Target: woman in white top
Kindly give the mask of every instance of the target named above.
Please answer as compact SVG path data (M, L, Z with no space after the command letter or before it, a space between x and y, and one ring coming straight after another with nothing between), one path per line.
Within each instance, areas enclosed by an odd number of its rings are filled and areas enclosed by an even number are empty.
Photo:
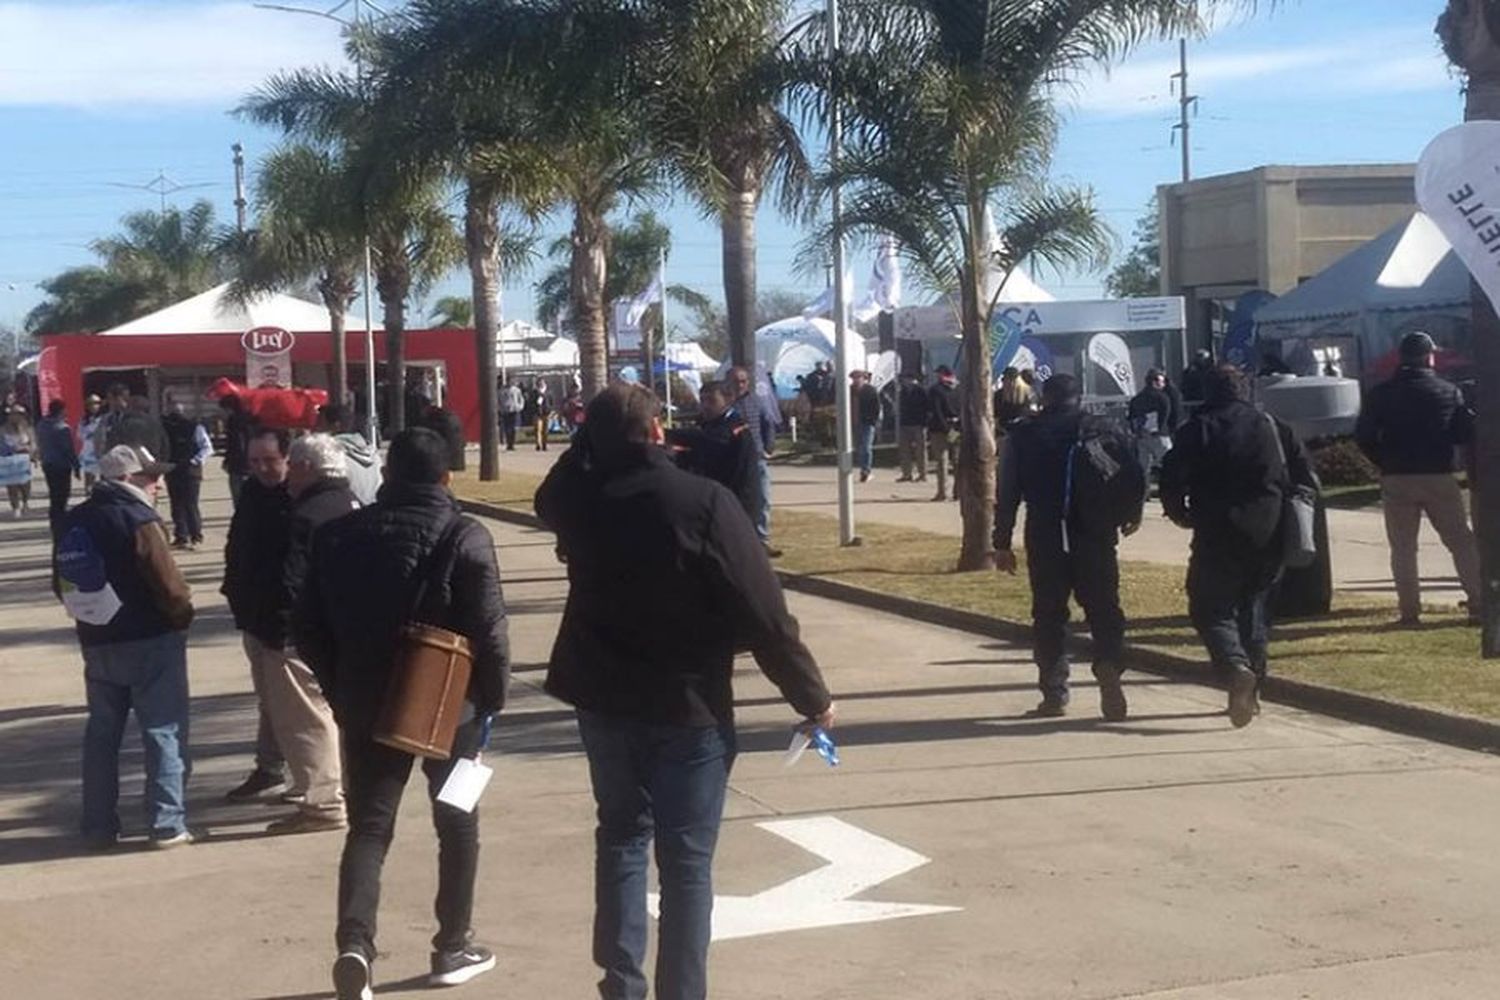
M26 411L21 405L13 405L10 410L7 421L0 433L0 482L4 483L14 518L20 519L28 509L31 490L32 468L35 462L35 442Z

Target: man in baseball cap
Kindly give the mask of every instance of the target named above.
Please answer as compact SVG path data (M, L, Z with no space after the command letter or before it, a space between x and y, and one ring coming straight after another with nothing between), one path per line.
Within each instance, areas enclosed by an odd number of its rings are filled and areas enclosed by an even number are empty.
M86 501L65 514L54 551L54 590L75 622L84 662L88 718L84 736L82 834L87 845L104 850L114 845L122 832L118 811L118 755L129 714L134 711L146 750L148 835L153 846L167 848L193 842L185 818L185 780L188 768L188 688L186 670L186 633L194 615L189 588L171 555L167 533L153 506L161 475L170 468L141 446L117 445L99 457L99 480Z

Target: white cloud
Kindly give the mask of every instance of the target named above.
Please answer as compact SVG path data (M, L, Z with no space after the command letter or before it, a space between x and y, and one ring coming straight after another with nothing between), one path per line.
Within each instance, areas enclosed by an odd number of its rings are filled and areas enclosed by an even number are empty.
M1386 32L1345 39L1335 44L1309 44L1220 52L1189 51L1190 89L1208 100L1250 95L1269 97L1297 96L1306 99L1388 95L1456 88L1446 62L1431 39L1430 29L1418 39L1409 33ZM1065 102L1080 111L1114 117L1154 114L1176 103L1168 84L1180 66L1176 58L1155 58L1129 61L1107 73L1100 71L1088 75Z
M0 3L0 106L230 106L278 70L340 63L343 58L337 25L323 20L255 9L248 3L139 3L84 4Z

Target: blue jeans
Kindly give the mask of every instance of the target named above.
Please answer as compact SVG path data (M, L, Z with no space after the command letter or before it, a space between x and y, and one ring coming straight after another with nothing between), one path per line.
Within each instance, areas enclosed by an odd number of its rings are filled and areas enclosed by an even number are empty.
M873 450L877 429L875 425L860 424L858 428L855 457L860 471L865 474L869 474L872 470L873 460Z
M647 854L654 837L661 892L661 911L655 981L655 1000L704 1000L707 995L707 963L713 901L711 868L735 746L733 728L655 725L578 710L579 729L588 759L597 812L593 958L605 974L598 987L603 1000L644 1000L648 988L642 968L647 946Z
M153 838L170 837L185 830L185 781L190 769L188 753L189 707L185 632L172 632L157 637L83 648L88 714L84 738L82 834L89 840L111 841L121 830L117 807L119 795L119 754L128 716L133 708L144 745L146 780L144 793L147 824Z
M761 456L757 461L757 467L760 501L755 524L757 535L763 543L768 543L770 538L771 494L771 481L768 462Z

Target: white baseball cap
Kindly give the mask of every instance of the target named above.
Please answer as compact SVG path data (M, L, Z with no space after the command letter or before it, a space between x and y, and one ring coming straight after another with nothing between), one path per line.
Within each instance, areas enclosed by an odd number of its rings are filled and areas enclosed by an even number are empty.
M100 477L104 479L120 479L136 474L151 476L161 475L171 471L174 467L172 463L158 462L146 448L122 444L114 447L98 459Z

